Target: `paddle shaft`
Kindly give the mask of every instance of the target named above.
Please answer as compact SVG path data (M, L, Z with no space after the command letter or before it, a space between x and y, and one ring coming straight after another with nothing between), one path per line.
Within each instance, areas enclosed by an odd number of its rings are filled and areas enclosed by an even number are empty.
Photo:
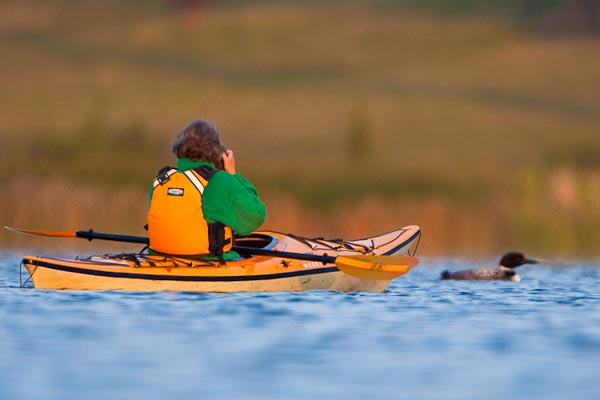
M319 255L299 253L281 251L237 246L235 246L231 249L243 254L263 255L268 256L298 259L302 260L322 262L323 264L335 262L336 257L325 255ZM128 235L111 234L98 232L91 230L81 230L75 232L75 236L79 238L84 238L90 240L96 239L117 241L133 243L149 244L149 240L147 237Z
M84 238L90 241L95 239L124 242L130 243L149 244L149 238L140 236L127 235L113 234L106 233L96 232L90 229L86 231L82 230L76 231L75 236L79 238Z
M313 261L320 262L324 264L331 263L335 263L337 257L329 256L325 254L323 255L319 255L304 253L300 253L254 248L236 246L231 249L239 253L250 255L262 255L276 257L287 258L291 258L299 260Z

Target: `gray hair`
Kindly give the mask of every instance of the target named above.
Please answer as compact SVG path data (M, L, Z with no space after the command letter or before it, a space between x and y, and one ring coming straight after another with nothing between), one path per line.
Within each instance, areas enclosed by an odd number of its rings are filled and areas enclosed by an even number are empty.
M217 167L221 167L222 156L226 149L221 142L219 133L216 125L213 121L201 120L196 120L191 123L178 134L172 146L172 152L179 158L187 158L193 161L204 161L212 163Z

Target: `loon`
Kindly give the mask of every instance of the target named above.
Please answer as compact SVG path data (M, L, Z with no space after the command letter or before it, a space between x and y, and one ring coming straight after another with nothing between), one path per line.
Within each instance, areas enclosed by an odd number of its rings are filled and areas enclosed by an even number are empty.
M500 260L498 268L488 268L464 270L455 272L444 271L441 275L441 280L510 280L518 283L521 279L519 275L513 269L524 264L536 264L538 261L526 258L523 254L516 252L508 252Z

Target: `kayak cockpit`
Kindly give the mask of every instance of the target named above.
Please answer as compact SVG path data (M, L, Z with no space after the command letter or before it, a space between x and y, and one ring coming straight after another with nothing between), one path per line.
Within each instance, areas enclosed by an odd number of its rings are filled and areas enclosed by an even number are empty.
M271 235L260 233L254 233L248 236L236 237L235 241L235 245L247 248L251 248L269 250L273 248L277 245L279 241L277 237Z

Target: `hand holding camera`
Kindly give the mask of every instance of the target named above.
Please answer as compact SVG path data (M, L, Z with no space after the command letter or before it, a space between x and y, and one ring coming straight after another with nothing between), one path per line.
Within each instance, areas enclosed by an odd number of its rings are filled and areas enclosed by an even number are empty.
M223 169L231 174L235 174L236 173L235 160L234 154L232 150L225 150L225 151L222 156L223 164Z

